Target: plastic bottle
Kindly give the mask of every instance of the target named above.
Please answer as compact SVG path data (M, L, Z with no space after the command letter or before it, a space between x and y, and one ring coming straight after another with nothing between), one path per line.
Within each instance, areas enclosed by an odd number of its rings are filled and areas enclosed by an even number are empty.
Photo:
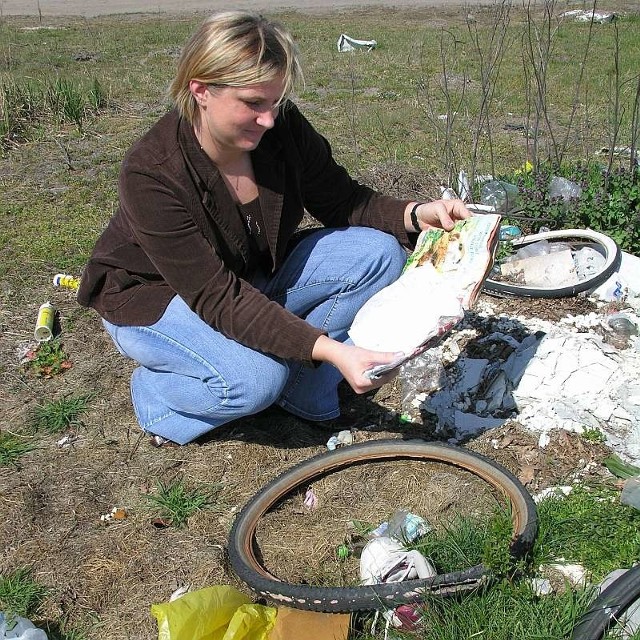
M37 341L40 342L51 340L53 336L53 328L55 316L55 309L49 301L40 306L34 331L34 336Z
M431 530L430 525L421 517L411 513L406 509L398 509L389 521L388 528L385 535L404 543L410 543L423 536Z
M508 211L516 206L518 195L518 186L502 181L493 180L484 184L481 188L481 204L493 207L496 212L504 212Z
M53 285L74 290L79 289L80 279L70 275L66 274L58 273L53 278Z

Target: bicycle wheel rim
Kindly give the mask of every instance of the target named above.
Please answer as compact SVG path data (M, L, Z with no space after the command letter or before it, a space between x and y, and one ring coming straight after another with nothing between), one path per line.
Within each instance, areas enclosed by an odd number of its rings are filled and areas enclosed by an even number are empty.
M510 552L516 558L522 558L532 546L537 530L537 514L533 500L521 483L505 468L483 456L449 445L422 441L380 440L342 448L322 454L299 464L270 482L249 501L238 515L231 530L229 541L229 560L236 574L258 594L274 602L296 608L328 612L339 612L387 608L398 604L420 601L427 594L446 595L475 589L488 579L490 569L481 564L459 571L438 575L432 578L354 587L323 587L282 581L266 569L260 562L256 538L256 532L260 519L283 498L297 488L308 484L319 477L358 464L401 459L448 463L473 474L501 493L511 503L513 528Z
M621 259L621 252L619 247L613 239L601 233L588 229L584 230L557 230L530 235L514 240L512 244L516 247L521 247L542 240L566 240L591 245L605 257L605 263L600 271L589 278L571 286L545 288L514 284L506 282L498 281L487 278L483 286L483 290L490 294L506 297L516 296L521 297L547 298L571 297L578 294L593 290L602 284L619 268Z

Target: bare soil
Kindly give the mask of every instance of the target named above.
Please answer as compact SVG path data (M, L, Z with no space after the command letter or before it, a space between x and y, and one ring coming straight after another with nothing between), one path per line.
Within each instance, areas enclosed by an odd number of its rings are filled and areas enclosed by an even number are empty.
M38 290L21 291L20 274L0 281L1 298L12 302L0 307L0 392L4 409L0 430L18 435L36 446L14 467L0 467L0 575L25 566L50 590L36 622L63 621L65 627L83 629L87 638L150 640L157 637L156 625L149 611L150 604L167 601L175 589L188 585L192 589L226 583L248 592L229 569L226 552L229 529L237 512L258 489L294 464L324 451L332 431L305 423L275 409L226 425L200 441L184 447L153 447L136 423L129 397L129 379L134 366L117 352L94 313L78 307L73 292L44 285ZM430 469L432 492L424 491L425 472L405 464L402 468L352 469L314 487L321 505L315 512L302 511L297 495L285 511L273 513L260 531L266 559L275 572L291 580L353 582L356 566L326 574L336 546L345 538L351 520L382 521L400 504L428 517L436 525L459 513L471 514L492 504L493 497L471 479L451 476L448 471ZM521 479L532 492L586 475L601 474L599 463L608 452L602 445L590 443L575 434L562 433L541 450L535 435L513 421L463 445L503 464ZM368 395L358 396L341 386L343 416L340 427L352 429L356 441L384 438L433 438L432 425L400 423L401 382L397 380ZM49 299L58 310L57 329L72 367L62 374L45 378L37 377L20 362L32 342L35 302ZM157 512L145 497L155 492L158 483L181 479L190 487L216 489L217 508L196 513L184 528L156 526ZM0 0L4 15L64 12L88 16L103 12L172 10L165 1L99 3L85 0L48 1ZM33 434L26 430L33 407L56 398L92 393L88 411L74 430L54 435ZM590 309L585 299L544 300L492 298L497 313L557 320L566 315L587 313ZM381 165L362 178L375 188L403 197L434 192L436 181L398 167ZM268 7L324 8L326 4L312 0L291 0ZM183 10L215 9L220 2L181 2ZM115 506L126 510L123 520L104 520ZM376 2L350 0L346 4L331 3L331 8ZM434 6L450 6L445 0L431 0Z
M229 9L229 3L224 0L186 0L180 3L180 8L176 10L176 3L169 0L111 0L107 3L96 0L40 0L36 2L29 0L2 0L3 15L39 15L39 11L44 16L70 16L75 15L87 17L102 15L132 13L172 13L192 11L212 12ZM235 0L232 8L259 11L276 11L293 9L308 12L331 11L361 7L386 7L391 6L399 8L424 7L440 7L444 9L452 7L483 5L487 4L486 0L467 0L463 2L444 0L393 0L392 4L384 0L334 0L327 2L319 0ZM536 0L531 3L536 5Z
M0 507L6 516L0 522L0 536L4 549L0 567L2 573L24 566L32 566L34 578L51 589L40 619L66 619L68 625L89 629L89 637L151 639L158 633L148 607L153 603L166 601L177 587L189 585L194 589L216 584L230 584L247 591L232 574L226 559L227 536L237 510L262 486L295 463L322 452L332 432L306 424L276 409L221 427L204 440L184 447L152 447L137 425L130 405L128 384L133 365L119 355L94 315L78 307L71 292L58 289L47 292L60 313L61 339L73 367L52 378L36 378L19 363L26 328L33 324L29 312L3 307L0 318L3 330L0 353L5 364L4 429L24 434L30 408L44 399L91 392L90 410L72 433L33 437L37 448L22 458L19 467L0 467ZM482 504L483 490L441 473L425 491L424 475L409 467L392 470L352 469L315 488L322 507L313 513L301 511L299 495L287 515L275 513L262 528L267 562L287 579L338 583L355 581L357 566L347 566L346 572L329 562L353 519L380 523L401 504L439 521L456 513L474 513ZM515 423L484 434L465 445L502 463L522 479L532 491L570 481L583 473L600 473L589 462L600 462L607 452L601 445L591 444L574 434L562 434L543 450L537 447L537 437ZM355 439L431 437L430 425L404 425L399 422L401 381L396 381L362 397L341 386L343 414L341 428L352 428ZM189 487L220 487L217 510L197 512L183 529L154 527L156 512L144 497L155 491L158 481L184 480ZM586 312L584 299L502 301L492 298L506 312L555 320L565 314ZM115 507L125 508L127 517L119 522L100 519ZM58 445L63 435L71 436L72 444Z

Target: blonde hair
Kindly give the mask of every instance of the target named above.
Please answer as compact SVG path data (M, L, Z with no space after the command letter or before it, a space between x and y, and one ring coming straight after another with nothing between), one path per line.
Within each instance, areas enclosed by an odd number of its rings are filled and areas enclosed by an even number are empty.
M297 48L290 33L282 26L259 15L242 11L228 11L212 15L202 23L186 44L179 59L177 72L169 88L169 95L182 116L193 123L197 113L196 101L189 89L190 80L197 80L209 85L241 87L270 81L281 75L285 81L281 102L289 97L297 83L304 80Z

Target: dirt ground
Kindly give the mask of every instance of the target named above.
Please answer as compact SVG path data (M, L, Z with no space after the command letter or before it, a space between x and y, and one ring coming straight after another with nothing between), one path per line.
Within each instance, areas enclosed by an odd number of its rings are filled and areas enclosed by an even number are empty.
M66 16L77 15L88 17L111 14L134 13L173 13L191 11L201 11L212 12L230 8L230 3L223 0L186 0L180 3L180 8L176 10L176 3L169 0L111 0L107 3L93 0L0 0L4 15L36 15L40 13L44 16ZM287 9L293 9L306 12L313 11L330 11L366 6L391 6L399 8L422 7L441 7L445 8L488 4L485 0L467 0L463 2L444 0L394 0L390 3L386 0L334 0L327 2L320 0L236 0L232 3L233 9L247 9L255 11L277 11ZM536 5L536 0L531 3Z
M326 441L336 431L310 425L275 409L224 426L199 442L183 447L153 447L136 423L129 397L129 379L134 365L119 355L94 314L78 306L71 291L44 285L40 291L18 292L20 284L18 277L0 283L0 290L13 304L0 306L0 394L4 408L1 428L36 445L15 467L0 467L0 526L0 575L25 566L50 590L36 622L62 620L65 628L83 629L87 638L150 640L158 633L149 605L166 601L177 588L229 584L248 592L230 570L226 553L229 530L238 510L263 485L294 464L326 450ZM319 497L331 505L331 520L322 509L286 528L277 517L267 525L265 551L268 562L292 579L326 582L352 581L354 577L326 573L335 547L343 541L348 522L355 518L384 521L399 503L444 518L451 513L475 513L483 490L474 483L431 470L438 492L423 502L424 473L406 468L375 475L358 470L342 477L337 485L316 486ZM602 472L601 461L609 452L602 446L565 431L540 450L536 435L512 421L463 445L501 463L519 477L532 492ZM382 438L433 438L433 424L407 424L400 422L402 381L398 379L373 393L357 397L346 387L341 387L343 417L338 428L351 429L357 442ZM34 300L49 300L57 307L59 335L72 367L51 378L36 377L20 363L32 341ZM3 14L90 15L130 11L171 12L174 7L164 0L114 0L108 3L83 0L0 0ZM183 528L157 526L157 512L146 497L155 493L159 483L178 479L190 487L213 491L217 508L196 513ZM53 435L29 434L26 429L33 407L56 398L90 393L89 410L73 430ZM497 313L553 320L591 310L585 299L539 300L491 298ZM381 167L376 175L364 176L371 185L398 196L432 191L422 176L400 175ZM316 9L382 3L369 0L325 4L317 0L234 2L234 7ZM214 10L223 2L186 0L181 9ZM422 5L453 6L444 0L392 3L397 6ZM126 517L118 521L101 518L117 507L125 510Z
M238 510L261 486L297 462L321 452L332 432L301 422L276 409L222 427L198 443L179 448L154 448L138 428L130 405L128 384L133 365L118 354L95 316L77 306L72 292L54 288L48 292L60 315L61 338L72 365L65 373L51 378L36 378L18 364L25 332L13 328L29 326L32 321L18 309L2 308L1 358L6 364L4 429L18 431L29 420L29 410L44 399L90 392L95 395L81 424L70 433L35 438L36 449L23 457L18 467L0 467L0 507L7 516L0 521L0 538L4 547L0 573L29 565L36 579L51 588L41 620L63 619L71 626L89 629L88 637L151 639L158 633L148 609L152 603L167 601L174 590L188 584L192 589L228 583L246 591L229 568L225 552L229 529ZM318 490L320 498L331 502L332 520L322 521L321 512L300 521L284 535L281 521L270 523L278 541L264 552L277 571L290 570L289 579L328 582L352 581L355 577L330 575L334 548L343 541L350 519L385 520L397 505L424 492L424 482L412 480L407 468L386 482L359 470L340 485ZM466 446L500 462L523 480L531 491L569 481L582 474L602 473L598 464L607 453L602 445L592 444L574 434L564 433L543 450L537 447L537 437L514 422L469 441ZM399 418L401 381L397 380L366 396L357 396L343 386L341 428L351 428L356 439L431 437L430 425L402 425ZM154 526L156 512L144 497L156 490L158 481L167 481L181 479L190 487L215 489L218 509L196 513L184 528ZM506 312L552 319L588 311L588 303L579 298L552 301L491 299L498 313ZM480 491L440 475L438 506L422 506L440 514L475 511ZM126 509L126 519L106 523L101 519L115 507ZM62 436L69 435L71 443L60 444Z

